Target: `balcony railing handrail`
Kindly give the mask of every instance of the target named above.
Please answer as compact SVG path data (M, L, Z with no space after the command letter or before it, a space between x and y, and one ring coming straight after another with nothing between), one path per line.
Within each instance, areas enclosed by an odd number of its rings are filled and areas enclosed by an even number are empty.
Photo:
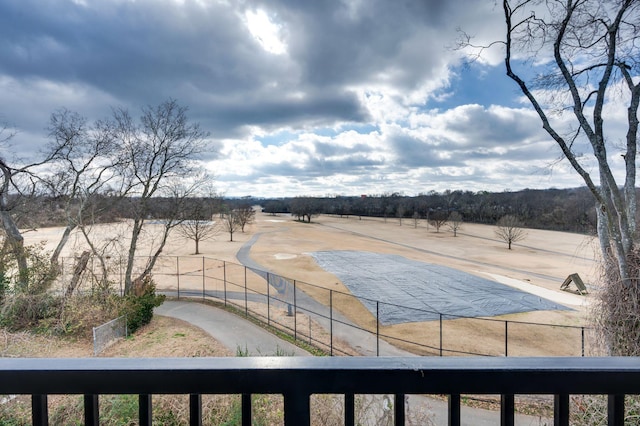
M622 357L594 358L570 357L553 358L371 357L242 357L237 358L194 358L112 359L96 358L80 359L8 358L0 359L0 394L29 394L39 396L51 394L82 394L86 396L105 394L190 394L283 394L285 402L285 425L309 424L309 395L314 394L396 394L449 394L459 403L459 394L500 394L508 403L507 416L513 416L513 394L551 394L565 407L557 412L568 412L568 394L604 394L610 396L610 411L614 407L614 419L621 418L620 406L624 414L624 394L640 394L640 358ZM459 417L459 407L450 407L450 412Z

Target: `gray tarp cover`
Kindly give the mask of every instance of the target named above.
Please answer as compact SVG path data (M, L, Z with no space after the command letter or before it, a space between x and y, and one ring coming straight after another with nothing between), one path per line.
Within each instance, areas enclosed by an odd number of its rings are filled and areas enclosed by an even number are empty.
M366 307L374 316L378 308L380 323L389 324L435 320L445 313L444 319L450 319L454 316L469 317L488 317L506 314L542 310L570 310L567 307L529 293L448 267L411 260L401 256L358 251L321 251L311 253L317 263L325 270L335 274ZM380 301L377 309L375 301Z

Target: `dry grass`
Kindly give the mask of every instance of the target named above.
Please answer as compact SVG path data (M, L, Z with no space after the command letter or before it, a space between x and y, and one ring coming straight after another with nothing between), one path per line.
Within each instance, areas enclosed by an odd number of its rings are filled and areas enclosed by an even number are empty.
M493 227L465 224L456 238L444 230L438 233L424 227L400 226L393 220L320 217L311 224L297 223L289 217L276 218L258 214L256 223L244 233L234 235L234 243L223 234L201 245L203 255L183 258L175 265L175 258L166 258L165 273L153 275L160 289L177 289L176 272L181 271L180 288L201 291L204 283L206 290L223 290L224 278L234 283L226 290L267 292L264 280L236 265L236 252L256 233L262 233L251 251L252 258L267 269L286 277L295 278L299 287L322 303L329 304L329 290L335 290L333 301L335 309L365 329L375 330L375 318L356 298L337 295L348 290L334 275L319 268L308 252L323 250L360 250L401 255L414 260L442 264L480 276L492 273L524 281L544 288L558 290L558 282L545 276L560 280L577 271L587 283L592 281L595 267L593 252L587 238L580 235L530 230L526 239L511 252L493 237ZM229 356L233 354L201 330L174 319L155 317L153 321L131 338L111 346L100 356L127 357ZM87 341L52 338L0 330L0 357L87 357L92 355L92 344ZM446 347L468 352L479 351L502 355L504 351L504 323L475 320L445 321L443 339ZM528 326L509 324L510 355L548 355L575 354L578 337L568 332L551 333ZM435 346L439 343L438 322L424 322L381 327L381 334ZM223 420L238 419L239 401L237 396L207 397L203 398L204 424L221 424ZM154 396L156 424L182 424L189 406L185 396ZM504 316L500 319L571 325L583 325L586 309L579 308L571 312L536 312ZM51 424L69 424L80 417L81 403L78 397L63 396L50 398ZM111 415L103 424L123 424L130 410L134 419L137 405L135 398L102 396L101 413ZM274 396L255 395L254 414L261 425L282 424L282 399ZM333 397L315 397L312 408L317 418L316 424L340 424L341 401ZM328 340L327 330L300 314L296 319L300 338L305 339L305 331L310 329L314 339ZM0 405L0 419L6 419L6 409L10 406L16 419L28 419L30 400L19 398L9 403ZM194 247L175 236L164 252L171 256L190 256ZM360 404L375 407L373 413L359 415L362 424L367 424L386 414L379 403L365 398ZM44 229L27 235L33 241L48 240L54 245L60 230ZM283 307L271 309L270 318L292 327L292 319ZM266 315L266 306L249 302L249 308ZM346 342L333 342L345 352L353 351ZM404 348L427 354L431 352L404 344ZM423 415L427 425L428 414L416 412L416 419ZM79 248L70 247L67 256ZM220 260L203 260L203 256ZM244 302L237 301L241 310Z
M265 280L237 265L236 252L254 235L261 233L250 252L252 259L267 269L285 277L295 279L298 287L325 305L329 305L329 291L334 290L333 304L336 310L362 328L375 332L375 317L355 298L338 294L350 292L336 276L318 267L309 252L325 250L357 250L400 255L410 259L444 265L486 278L488 273L498 275L557 292L561 281L577 271L586 283L595 283L597 270L591 238L583 235L535 230L527 230L527 238L510 250L494 237L495 226L464 224L457 237L445 230L438 232L422 223L416 228L406 220L402 226L394 219L318 217L311 224L296 222L289 216L271 216L258 213L254 224L247 228L247 232L234 235L235 242L228 242L228 235L220 234L214 239L203 242L201 246L202 256L192 256L193 245L176 235L170 240L164 252L168 257L161 262L163 270L153 275L159 290L176 290L211 291L268 292ZM512 325L508 333L513 345L508 352L513 355L579 355L581 342L579 331ZM504 324L477 320L446 321L443 339L448 348L454 351L504 355ZM382 326L382 333L389 336L389 341L411 351L426 354L431 350L403 343L399 340L415 341L427 346L438 346L440 334L433 331L440 325L431 322ZM575 306L576 311L549 311L500 316L498 320L541 322L562 325L585 325L586 307ZM43 229L27 236L34 241L45 239L54 240L60 231ZM149 225L149 234L153 233L153 225ZM111 227L104 227L105 234Z
M159 316L155 316L151 323L139 330L134 336L117 342L103 352L100 357L163 357L230 356L234 354L202 330L177 319ZM5 357L91 357L94 350L90 341L71 340L52 336L36 335L24 332L13 334L0 329L0 354ZM101 425L111 425L134 424L134 420L137 416L137 397L132 395L103 395L100 399ZM154 424L186 424L188 417L188 395L153 395ZM55 425L81 424L83 406L81 396L64 395L49 397L50 424ZM205 395L203 399L204 424L221 424L239 414L239 397L232 395ZM8 402L0 405L0 424L23 425L30 424L30 399L26 396L20 396ZM278 405L278 397L256 396L256 407ZM267 419L272 425L271 417L280 418L277 408L272 412L263 408L263 419Z

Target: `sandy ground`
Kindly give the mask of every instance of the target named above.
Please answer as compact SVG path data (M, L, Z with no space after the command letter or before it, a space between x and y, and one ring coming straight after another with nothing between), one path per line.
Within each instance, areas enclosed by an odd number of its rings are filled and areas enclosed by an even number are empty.
M250 252L251 259L272 272L297 280L299 287L323 303L329 304L328 289L349 292L336 276L320 268L309 253L324 250L352 250L394 254L414 260L448 266L480 277L494 280L571 307L572 311L542 311L499 316L503 320L580 326L584 325L589 296L581 296L558 290L567 275L578 272L588 286L597 285L597 245L593 238L584 235L528 229L526 238L508 250L507 245L495 237L495 226L464 224L456 237L443 227L439 233L422 221L415 228L413 221L390 219L322 216L314 217L311 224L294 221L289 215L274 216L258 213L255 222L242 233L235 233L233 242L229 242L229 235L221 232L212 239L200 243L200 256L194 256L194 243L174 234L162 254L170 256L192 256L196 268L202 256L237 263L236 252L251 239L257 238ZM552 335L533 326L515 325L509 329L510 338L531 341L520 350L514 345L508 353L527 355L578 355L580 332L559 329ZM491 348L482 352L503 355L504 324L477 320L456 320L448 323L443 338L453 350L478 350L474 342L482 335L482 345ZM389 335L412 339L423 339L428 346L437 334L436 324L412 323L385 327L381 331ZM370 312L353 298L344 297L333 301L335 308L362 327L375 330L375 321ZM126 251L126 223L97 226L93 232L110 241L115 256ZM29 243L46 242L46 248L53 249L62 229L50 228L27 233L24 239ZM151 254L154 239L154 228L160 225L150 225L141 242L142 254ZM72 238L63 255L77 255L81 250L81 240ZM535 351L532 346L546 348ZM304 282L315 285L305 287Z

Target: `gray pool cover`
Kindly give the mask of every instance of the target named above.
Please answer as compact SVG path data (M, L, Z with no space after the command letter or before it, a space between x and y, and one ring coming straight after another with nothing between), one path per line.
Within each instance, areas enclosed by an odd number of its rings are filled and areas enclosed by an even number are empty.
M443 313L443 319L451 319L455 317L488 317L506 314L542 310L570 310L564 306L540 297L508 286L447 267L411 260L401 256L357 251L321 251L311 253L320 267L336 275L363 304L375 315L378 309L380 322L386 325L421 321L438 320Z

